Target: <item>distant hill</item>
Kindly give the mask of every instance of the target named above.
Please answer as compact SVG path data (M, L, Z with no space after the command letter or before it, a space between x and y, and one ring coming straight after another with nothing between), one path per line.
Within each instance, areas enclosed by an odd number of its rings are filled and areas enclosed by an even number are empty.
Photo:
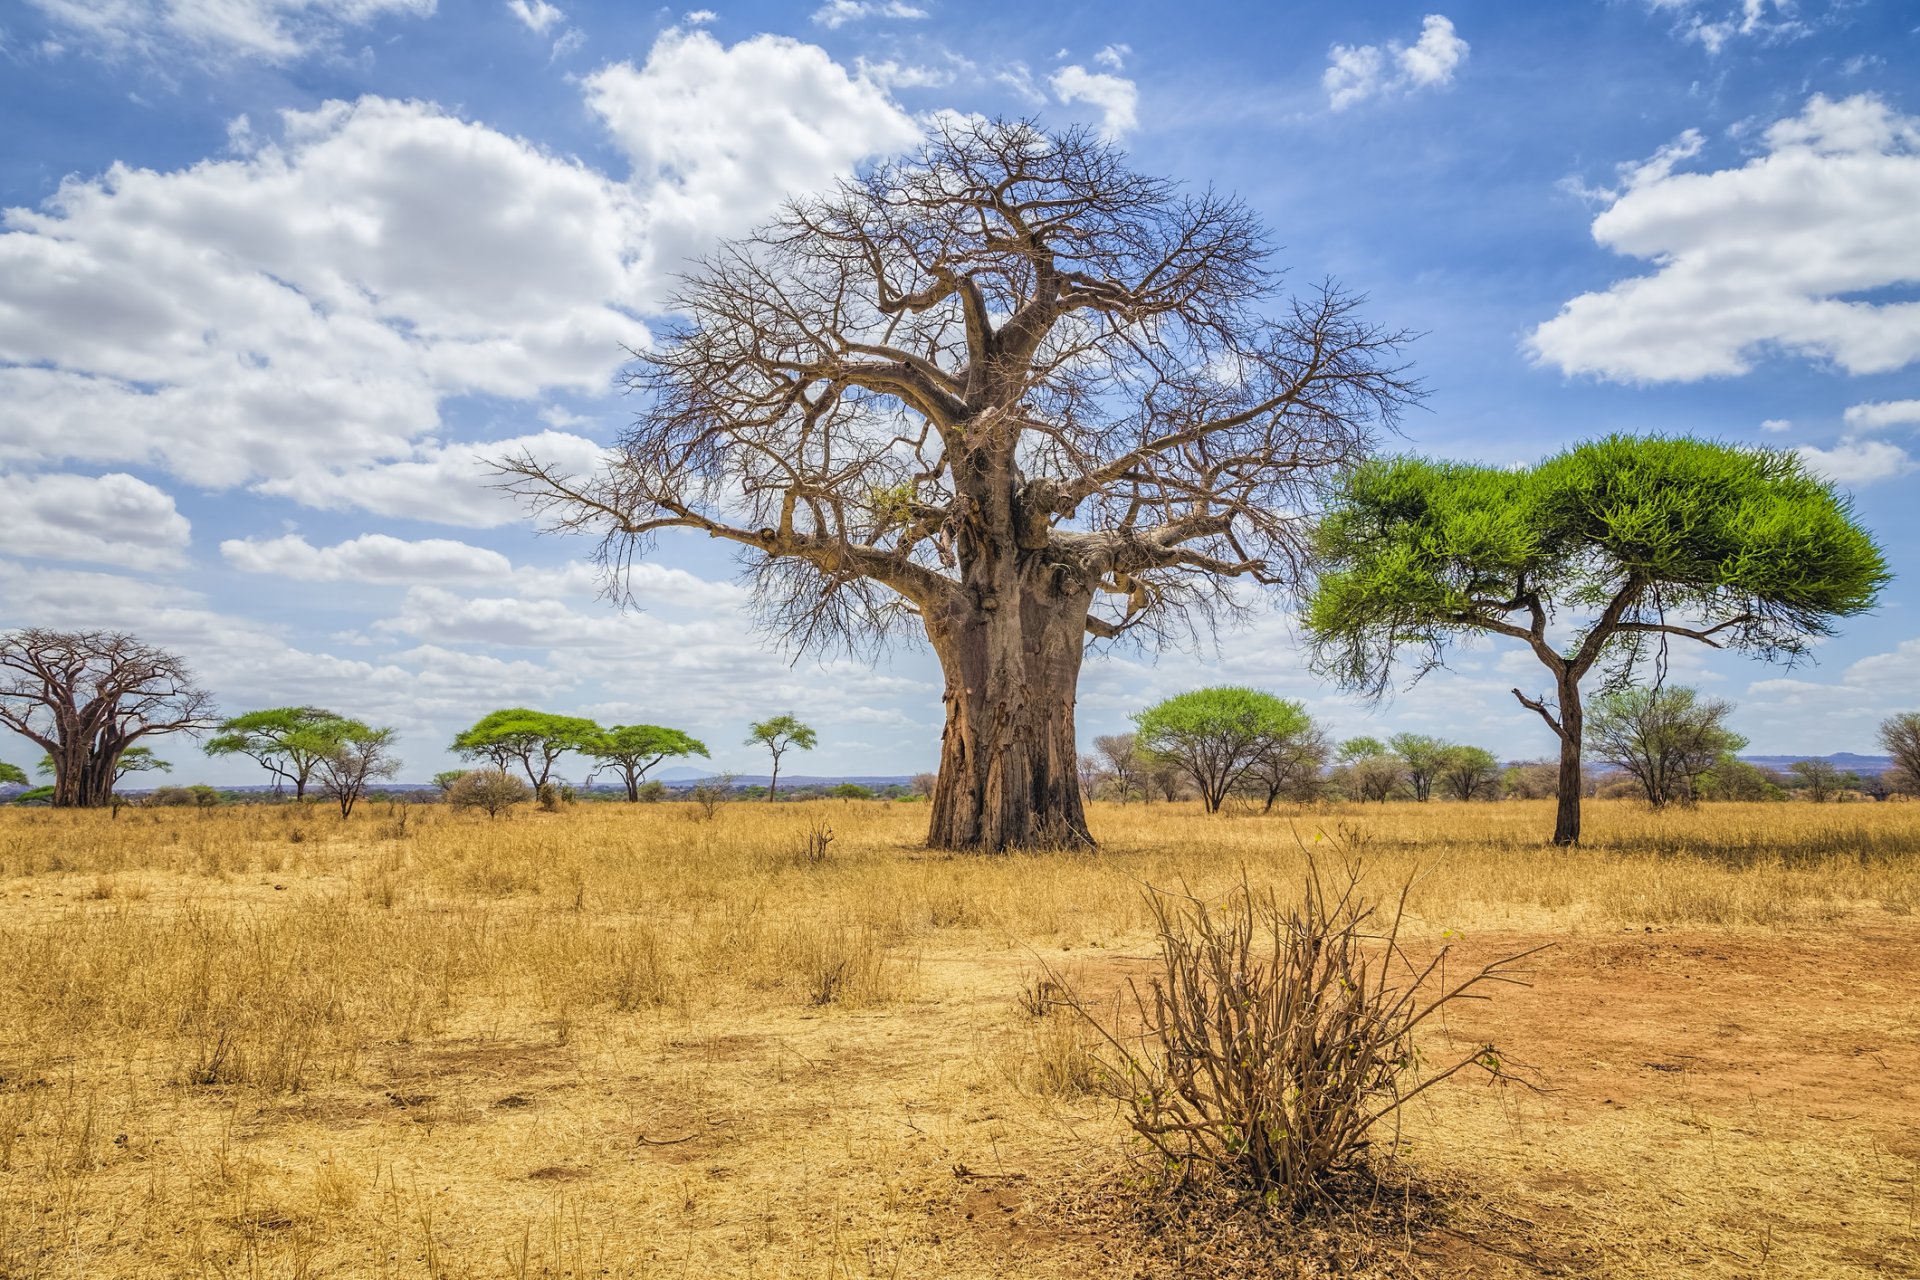
M1746 755L1739 758L1747 763L1784 772L1794 764L1804 760L1820 760L1830 763L1838 770L1865 775L1880 775L1892 770L1894 763L1890 756L1864 755L1848 752L1839 752L1823 756L1797 755Z

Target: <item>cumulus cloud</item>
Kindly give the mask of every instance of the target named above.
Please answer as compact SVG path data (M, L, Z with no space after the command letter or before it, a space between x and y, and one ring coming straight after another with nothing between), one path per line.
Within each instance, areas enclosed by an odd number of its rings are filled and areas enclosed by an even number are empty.
M811 18L814 23L830 29L836 29L847 23L873 18L903 20L919 20L929 16L926 10L897 0L830 0L812 12Z
M1797 452L1812 470L1836 483L1849 487L1858 487L1907 475L1916 469L1916 461L1900 446L1884 441L1844 439L1829 449L1801 445Z
M1790 431L1793 425L1790 420L1782 419L1768 419L1761 422L1760 429L1764 432L1771 434L1781 434Z
M852 77L819 47L766 34L726 47L703 29L665 32L640 68L625 62L610 65L585 79L588 102L633 164L633 181L648 190L648 254L662 272L677 270L683 258L718 237L745 232L790 193L820 188L864 159L913 146L922 132L877 83Z
M634 166L625 182L429 104L372 98L283 114L277 141L246 130L244 153L165 172L116 165L98 177L69 179L42 208L7 210L0 232L0 464L43 466L58 460L153 465L209 489L242 485L312 504L488 526L515 518L514 508L483 488L485 449L449 440L441 406L454 397L531 398L550 389L602 395L630 349L649 341L641 314L659 305L664 278L689 254L761 220L787 192L819 187L863 158L912 144L920 131L875 83L851 76L816 47L767 36L725 47L704 32L671 31L659 40L643 67L615 63L587 81L587 98ZM575 435L552 433L510 442L558 446L570 458L587 458L595 448Z
M1864 403L1851 406L1845 411L1844 420L1849 429L1859 432L1869 432L1904 426L1920 428L1920 398L1894 401Z
M252 58L272 63L286 63L333 45L345 28L364 25L388 15L423 17L433 14L436 0L27 0L91 50L113 57L130 53L159 57L177 46L210 55Z
M1574 299L1532 333L1525 344L1534 358L1570 373L1591 373L1621 381L1686 381L1745 373L1758 355L1771 349L1831 361L1852 374L1894 370L1920 358L1920 303L1860 296L1920 281L1920 121L1900 115L1872 94L1836 101L1815 95L1799 115L1776 123L1765 133L1766 152L1738 167L1705 173L1674 171L1679 158L1698 152L1693 142L1640 168L1594 219L1593 236L1607 249L1658 263L1656 271Z
M1329 62L1321 80L1332 109L1338 111L1373 97L1398 95L1426 88L1439 88L1451 84L1458 69L1470 52L1470 44L1458 35L1450 19L1437 13L1425 16L1420 35L1411 46L1391 41L1387 46L1335 44L1329 52Z
M1121 76L1089 71L1078 65L1068 65L1055 72L1049 81L1054 92L1062 103L1085 103L1101 111L1101 132L1109 139L1120 139L1137 127L1137 88L1134 82Z
M507 6L510 12L532 31L537 34L543 34L551 27L564 20L564 12L546 0L508 0Z
M94 477L74 474L0 475L0 543L11 555L55 560L92 562L139 568L167 568L179 565L190 542L190 522L177 511L172 495L123 472Z
M315 547L297 533L270 539L236 539L223 541L219 547L225 560L241 571L304 581L384 583L411 583L438 581L482 583L507 579L512 573L512 562L502 553L454 540L440 539L406 540L383 534L366 534L329 547Z

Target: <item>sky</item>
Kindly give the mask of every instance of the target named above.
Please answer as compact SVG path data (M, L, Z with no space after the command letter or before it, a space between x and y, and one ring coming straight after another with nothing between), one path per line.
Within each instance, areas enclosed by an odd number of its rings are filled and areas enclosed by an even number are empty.
M484 460L520 446L586 466L633 416L618 374L661 325L676 270L801 192L911 147L937 112L963 111L1098 128L1147 172L1239 194L1266 224L1295 283L1338 279L1382 326L1419 331L1410 356L1430 395L1388 448L1508 465L1608 432L1680 433L1795 450L1850 493L1898 575L1879 605L1792 670L1683 645L1671 675L1738 704L1732 723L1760 754L1871 751L1878 719L1920 703L1920 426L1920 11L1908 0L1436 0L1441 5L829 0L691 10L571 0L6 0L0 22L0 626L121 627L182 652L228 712L309 703L398 728L409 780L448 767L451 735L492 708L513 705L682 728L709 743L715 767L762 769L748 721L788 710L817 727L821 746L784 764L799 773L908 774L933 766L940 729L940 677L924 647L879 660L789 659L758 635L728 555L702 538L668 538L632 575L633 609L603 600L583 541L539 535L512 501L488 487ZM1375 706L1343 695L1308 673L1284 599L1199 651L1095 653L1080 686L1083 743L1160 697L1205 683L1246 683L1302 700L1336 737L1410 730L1481 744L1512 760L1550 754L1550 732L1508 692L1546 687L1538 664L1506 643L1468 647L1443 671ZM180 781L266 782L178 740L162 747ZM0 757L26 766L37 753L9 738Z

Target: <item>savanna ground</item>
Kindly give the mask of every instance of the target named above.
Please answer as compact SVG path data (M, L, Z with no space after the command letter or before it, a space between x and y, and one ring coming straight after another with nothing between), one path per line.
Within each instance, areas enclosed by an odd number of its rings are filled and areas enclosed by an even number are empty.
M1217 894L1239 879L1296 885L1306 846L1360 853L1382 892L1414 873L1415 950L1454 946L1450 968L1548 941L1524 988L1502 987L1430 1032L1432 1058L1488 1040L1535 1071L1541 1092L1456 1078L1423 1095L1405 1115L1406 1165L1438 1198L1402 1236L1354 1263L1335 1232L1307 1238L1279 1275L1348 1265L1388 1275L1914 1277L1920 1260L1920 804L1720 806L1654 816L1626 802L1594 803L1581 851L1545 849L1546 803L1392 805L1211 819L1186 806L1095 806L1099 854L948 859L917 848L924 807L833 801L779 806L596 805L502 820L373 804L346 824L319 808L96 812L0 811L0 1276L838 1276L1043 1277L1209 1275L1266 1263L1238 1230L1135 1211L1139 1175L1124 1118L1092 1084L1083 1031L1036 984L1049 967L1098 1000L1153 957L1143 883ZM833 831L823 861L806 856L810 831Z

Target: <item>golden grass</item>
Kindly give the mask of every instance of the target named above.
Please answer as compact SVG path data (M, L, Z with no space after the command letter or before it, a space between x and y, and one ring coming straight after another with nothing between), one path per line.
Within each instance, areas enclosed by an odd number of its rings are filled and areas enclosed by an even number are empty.
M1315 835L1362 854L1382 890L1418 873L1412 911L1428 934L1480 955L1523 941L1558 941L1535 986L1453 1028L1539 1062L1557 1091L1535 1097L1442 1087L1408 1122L1414 1161L1434 1180L1462 1189L1455 1232L1413 1242L1403 1265L1440 1274L1919 1275L1920 1096L1920 805L1720 806L1654 815L1621 801L1592 805L1588 846L1571 854L1542 847L1547 805L1399 805L1207 819L1188 806L1095 806L1099 854L944 859L916 848L925 811L906 804L729 805L705 822L688 806L595 805L501 820L373 805L347 824L313 807L75 813L0 810L0 1276L725 1276L1173 1274L1155 1243L1059 1206L1127 1166L1125 1127L1094 1088L1078 1032L1033 985L1043 963L1096 991L1119 982L1151 952L1142 882L1216 893L1241 875L1288 886ZM807 858L808 829L825 821L835 835L824 862Z

